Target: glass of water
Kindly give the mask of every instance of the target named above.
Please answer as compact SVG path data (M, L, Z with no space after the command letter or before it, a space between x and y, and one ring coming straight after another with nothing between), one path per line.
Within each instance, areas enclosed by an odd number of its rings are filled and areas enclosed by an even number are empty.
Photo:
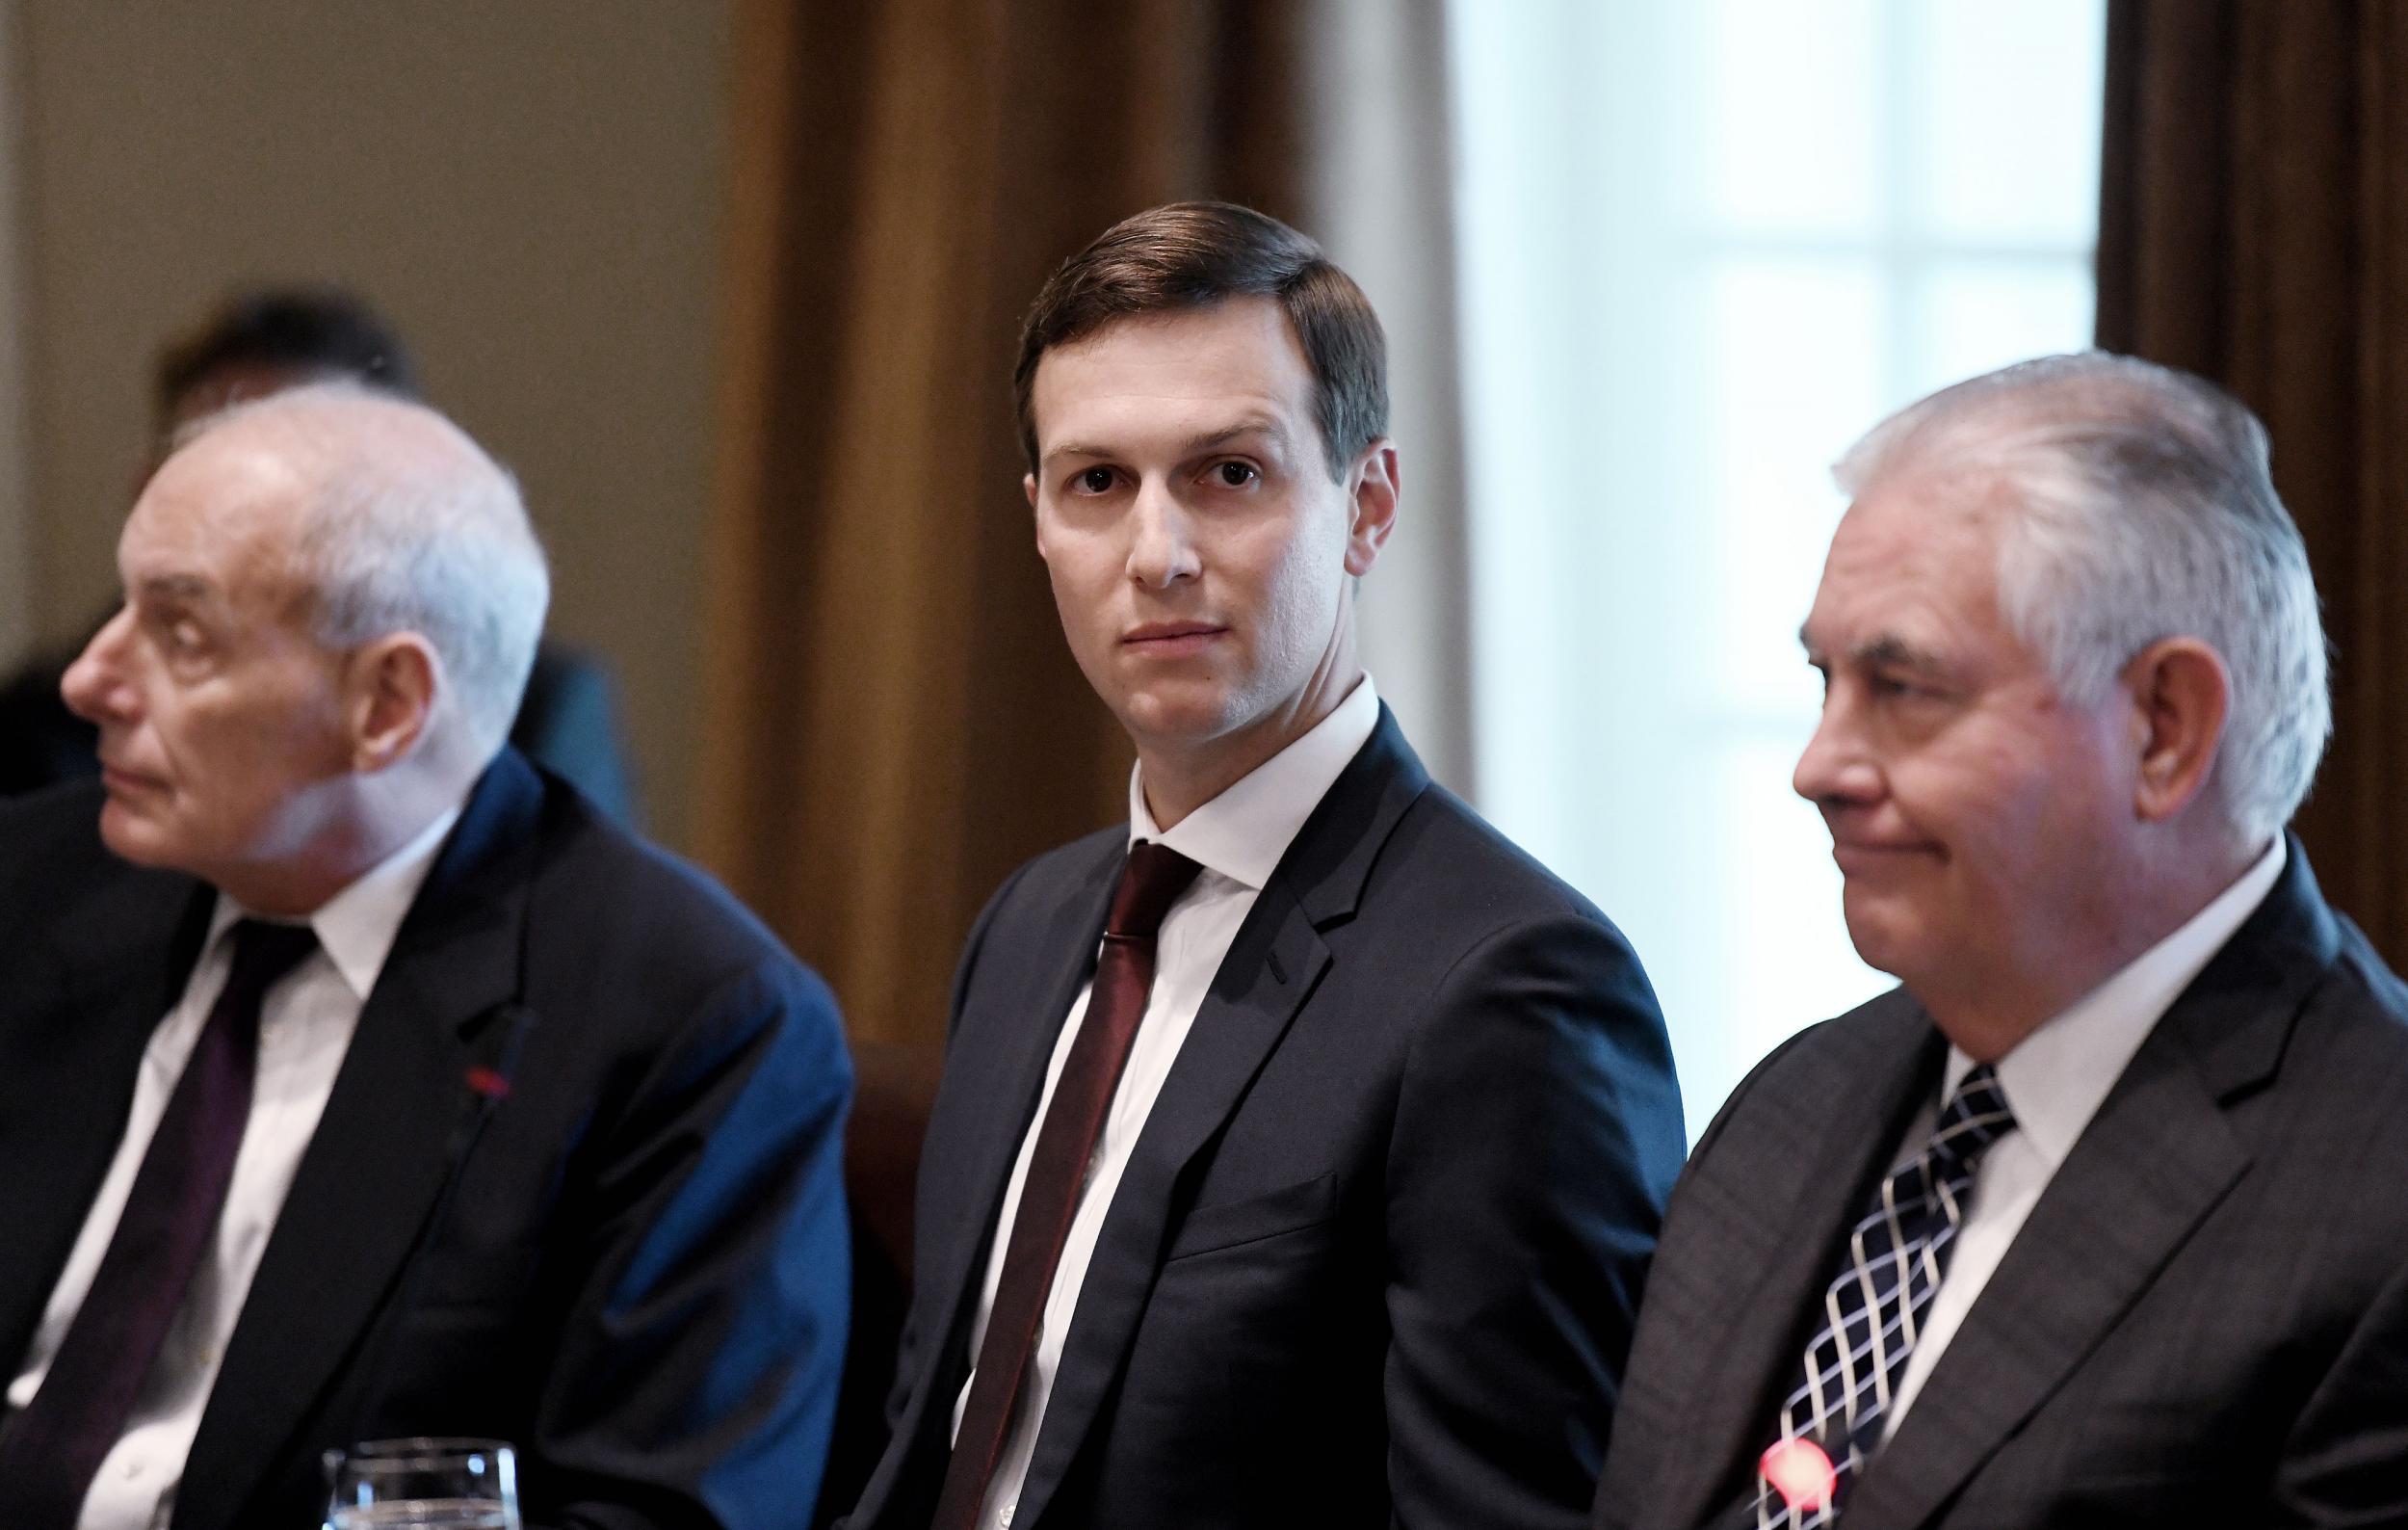
M327 1451L323 1459L332 1490L327 1530L521 1530L511 1447L497 1440L414 1438L363 1442L346 1451Z

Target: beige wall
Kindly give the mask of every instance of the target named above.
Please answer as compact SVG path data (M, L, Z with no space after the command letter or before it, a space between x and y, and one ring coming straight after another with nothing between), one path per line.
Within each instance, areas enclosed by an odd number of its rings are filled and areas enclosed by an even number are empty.
M33 626L51 642L70 638L111 595L111 549L144 448L147 369L158 344L237 284L289 277L351 283L385 309L412 344L432 395L518 472L556 563L555 634L604 651L617 666L654 831L673 843L685 840L699 657L700 547L709 472L725 154L729 14L721 0L14 0L13 71L29 509L23 549Z

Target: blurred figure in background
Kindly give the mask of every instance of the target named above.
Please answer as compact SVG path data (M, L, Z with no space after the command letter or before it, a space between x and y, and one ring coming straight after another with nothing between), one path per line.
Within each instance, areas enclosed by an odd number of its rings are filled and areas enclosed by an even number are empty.
M1394 528L1400 497L1379 323L1359 288L1297 231L1239 206L1189 202L1141 213L1107 232L1051 277L1025 326L1016 382L1034 533L1073 657L1137 747L1126 822L1030 861L994 896L962 955L944 1070L920 1169L912 1303L893 1397L894 1438L851 1521L855 1530L1039 1530L1577 1527L1586 1518L1647 1253L1684 1145L1666 1030L1638 959L1603 914L1429 779L1356 655L1353 600Z
M414 368L398 339L378 314L349 293L333 289L270 288L236 297L200 330L166 349L156 370L152 463L164 459L181 430L223 408L302 382L345 380L406 399L421 398ZM542 643L510 738L514 747L584 790L605 812L632 827L638 823L638 805L615 717L615 687L600 660L548 640ZM40 654L0 684L0 797L98 774L94 728L66 708L58 687L73 652Z
M513 483L469 437L427 408L342 383L289 388L212 416L151 475L118 542L126 601L65 673L65 697L98 730L102 776L0 805L0 1523L20 1530L302 1530L327 1508L319 1453L373 1437L493 1437L517 1444L529 1524L781 1530L807 1522L826 1448L847 1326L847 1235L839 1159L851 1071L827 990L712 882L634 838L505 743L547 608L548 572Z
M2305 548L2271 482L2264 430L2238 401L2188 374L2097 353L2028 362L1941 390L1874 429L1837 469L1850 495L1801 639L1825 686L1821 720L1794 773L1830 830L1852 943L1903 987L1785 1044L1744 1082L1702 1139L1672 1200L1649 1283L1595 1523L1603 1530L1966 1527L2408 1524L2408 995L2355 928L2326 905L2288 822L2310 786L2329 727L2325 643Z

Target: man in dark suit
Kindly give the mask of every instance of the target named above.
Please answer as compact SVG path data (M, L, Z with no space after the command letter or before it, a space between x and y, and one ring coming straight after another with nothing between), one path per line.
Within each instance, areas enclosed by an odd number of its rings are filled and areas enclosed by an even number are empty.
M1186 203L1139 215L1108 232L1053 277L1025 327L1017 382L1036 535L1074 656L1138 748L1129 822L1042 856L1012 876L980 918L959 965L949 1054L920 1170L914 1295L892 1402L893 1441L851 1522L858 1530L1165 1526L1576 1526L1585 1514L1640 1276L1683 1141L1665 1031L1637 961L1605 917L1428 778L1355 657L1351 599L1392 530L1398 500L1378 325L1359 290L1298 233L1241 207Z
M301 1530L327 1508L320 1453L372 1438L477 1435L515 1442L531 1525L779 1527L806 1522L830 1423L845 1332L846 1244L838 1152L851 1075L826 990L708 880L630 837L503 743L541 624L548 580L513 485L469 439L427 409L342 384L287 390L222 416L170 458L141 494L119 544L126 601L65 675L67 699L98 727L103 778L0 805L0 1522L13 1530Z
M1784 1045L1742 1084L1701 1141L1668 1210L1594 1520L1599 1527L1845 1526L1852 1530L2168 1525L2326 1526L2408 1524L2408 996L2353 927L2325 905L2287 821L2308 788L2328 728L2324 642L2304 548L2269 480L2264 432L2241 405L2195 377L2099 353L2033 361L1945 389L1879 426L1839 466L1851 495L1801 639L1826 684L1821 721L1795 777L1829 824L1856 948L1904 986Z
M383 320L354 296L335 289L267 288L237 296L199 330L168 348L157 368L155 450L164 456L181 430L230 405L304 382L347 380L406 399L421 398L416 373L403 345ZM541 641L510 736L513 747L582 790L609 815L631 827L639 823L637 797L619 735L615 683L605 664L575 646ZM0 683L0 798L99 775L96 729L63 704L60 682L78 647L36 655Z

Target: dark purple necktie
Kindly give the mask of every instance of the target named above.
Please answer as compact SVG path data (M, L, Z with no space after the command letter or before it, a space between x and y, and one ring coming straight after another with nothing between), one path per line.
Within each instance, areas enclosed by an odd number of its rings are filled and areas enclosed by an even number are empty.
M1160 844L1141 840L1130 850L1110 911L1085 1017L1061 1070L1032 1155L960 1426L957 1431L931 1530L968 1530L975 1525L1002 1447L1095 1145L1148 1001L1160 924L1200 869L1197 863Z
M120 1438L196 1270L214 1238L251 1104L262 1001L267 991L318 945L311 928L246 919L233 926L231 969L155 1130L104 1256L32 1401L0 1434L0 1525L10 1530L72 1530L99 1464Z

